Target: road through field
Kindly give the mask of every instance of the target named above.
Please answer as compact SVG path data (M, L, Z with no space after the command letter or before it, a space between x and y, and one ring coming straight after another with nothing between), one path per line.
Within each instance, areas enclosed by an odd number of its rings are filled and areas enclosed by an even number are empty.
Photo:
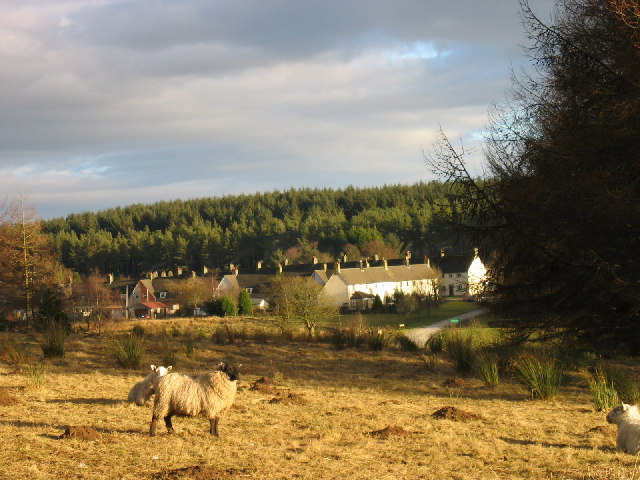
M407 336L415 341L420 347L424 346L429 339L430 338L444 328L449 328L452 324L450 319L446 319L425 327L421 327L410 330L406 332ZM485 312L483 309L477 309L459 315L453 318L459 319L460 321L478 316Z

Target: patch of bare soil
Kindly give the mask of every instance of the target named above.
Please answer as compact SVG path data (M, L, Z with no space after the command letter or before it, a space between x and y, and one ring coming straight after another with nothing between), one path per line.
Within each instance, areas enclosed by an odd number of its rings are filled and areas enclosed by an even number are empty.
M436 419L445 419L457 421L478 420L482 419L482 416L474 413L465 411L456 407L450 406L445 406L433 413L431 416Z
M463 379L459 377L453 377L447 379L443 382L443 386L451 388L464 388L468 387L468 383Z
M89 426L68 426L63 434L59 437L60 439L69 438L75 438L81 440L93 441L94 440L99 440L101 437L100 433L96 431L93 427Z
M177 469L163 471L152 475L151 478L155 480L214 480L231 478L239 474L245 475L241 471L234 469L221 469L213 466L201 465L197 465L195 466L185 467Z
M383 439L387 439L391 436L401 436L408 435L412 432L406 430L402 427L398 426L390 425L382 429L370 432L366 435Z
M9 406L18 404L21 402L17 398L12 395L5 390L4 389L0 389L0 406Z
M275 385L275 381L271 378L264 376L254 382L249 389L249 390L253 391L257 391L262 393L273 394L277 392L278 390Z
M280 403L284 404L295 405L306 405L307 401L300 395L292 392L277 392L276 396L269 401L270 404Z
M592 428L588 430L588 433L596 433L601 434L605 436L611 437L615 437L617 433L617 431L615 427L609 425L605 425L603 426L599 426Z

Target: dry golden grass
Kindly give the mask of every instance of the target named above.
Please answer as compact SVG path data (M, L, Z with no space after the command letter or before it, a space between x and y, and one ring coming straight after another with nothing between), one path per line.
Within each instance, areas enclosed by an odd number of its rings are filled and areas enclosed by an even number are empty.
M151 407L138 407L125 401L130 387L147 373L149 363L160 363L153 337L140 372L119 369L108 353L106 337L77 335L68 340L66 358L47 363L43 387L33 387L24 367L0 363L0 388L19 403L5 406L0 395L0 479L172 479L176 478L331 479L594 479L603 480L640 478L636 457L615 450L615 438L606 424L603 413L594 411L586 387L576 383L562 387L560 396L553 402L532 401L521 384L513 380L492 389L470 376L458 387L444 386L445 380L456 375L450 363L442 357L430 372L416 355L390 352L333 351L330 346L279 343L216 345L203 336L195 340L195 354L189 359L185 354L186 332L201 325L190 321L173 321L183 334L174 338L179 359L173 370L187 373L203 371L216 360L231 360L243 364L236 404L220 424L220 438L209 436L206 418L175 418L176 434L168 435L161 423L156 437L148 437ZM479 419L463 421L435 419L432 414L446 405L479 415ZM80 437L60 438L67 426L93 427L99 434L99 440L84 440ZM14 334L33 362L40 357L35 339ZM263 376L272 377L280 394L249 388ZM290 393L295 401L285 401Z

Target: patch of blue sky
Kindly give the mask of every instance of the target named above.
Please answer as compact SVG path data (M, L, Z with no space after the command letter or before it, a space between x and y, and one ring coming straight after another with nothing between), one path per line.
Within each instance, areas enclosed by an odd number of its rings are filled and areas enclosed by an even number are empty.
M406 44L404 44L392 50L388 50L385 55L390 60L432 60L436 59L440 60L446 58L451 54L451 50L442 49L438 48L434 42L417 41Z

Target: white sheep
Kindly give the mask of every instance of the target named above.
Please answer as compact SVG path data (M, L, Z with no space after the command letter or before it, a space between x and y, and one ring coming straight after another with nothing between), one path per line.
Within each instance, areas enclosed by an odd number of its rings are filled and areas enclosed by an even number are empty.
M192 376L173 373L160 379L157 386L150 429L150 435L155 437L158 418L163 418L168 432L173 434L172 415L187 416L203 415L210 420L210 434L218 436L218 423L220 418L231 406L235 398L239 376L238 367L232 364L220 363L215 370L209 373Z
M606 418L607 422L618 425L616 441L618 449L631 454L637 454L640 450L640 413L637 406L623 403L614 408L607 414Z
M171 370L172 366L167 367L151 365L151 373L133 386L128 395L128 401L134 403L139 406L146 405L150 403L151 396L155 393L155 388L160 378L168 374Z

